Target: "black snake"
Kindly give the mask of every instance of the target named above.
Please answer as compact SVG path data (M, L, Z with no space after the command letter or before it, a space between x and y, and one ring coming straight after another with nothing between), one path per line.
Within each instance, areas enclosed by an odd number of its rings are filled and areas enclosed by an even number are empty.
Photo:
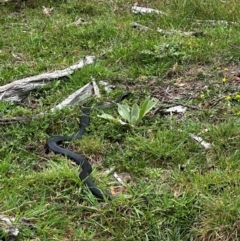
M69 136L54 136L48 139L47 142L47 147L55 153L61 154L67 157L78 165L80 165L82 169L79 174L79 178L84 181L84 182L89 189L91 191L93 195L100 199L102 199L106 198L111 199L111 195L107 193L103 193L94 183L91 179L90 175L92 171L92 167L88 160L86 158L79 154L77 154L60 146L63 142L79 139L84 135L87 126L89 126L90 122L90 117L91 107L84 107L82 111L82 115L80 119L80 127L77 133L73 135ZM120 102L131 94L130 93L129 91L121 96L114 102L110 104L106 105L100 105L95 108L99 109L108 108L112 107L115 104Z

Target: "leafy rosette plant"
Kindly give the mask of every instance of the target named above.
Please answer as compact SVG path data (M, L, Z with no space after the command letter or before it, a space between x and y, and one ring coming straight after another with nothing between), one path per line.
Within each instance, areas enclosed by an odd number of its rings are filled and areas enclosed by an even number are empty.
M116 118L111 115L105 113L101 115L98 116L105 119L106 119L115 123L118 123L122 125L126 125L135 126L140 123L143 118L150 110L156 106L156 102L149 98L146 99L140 103L140 106L135 103L131 108L128 104L116 104L118 105L118 109L119 117Z

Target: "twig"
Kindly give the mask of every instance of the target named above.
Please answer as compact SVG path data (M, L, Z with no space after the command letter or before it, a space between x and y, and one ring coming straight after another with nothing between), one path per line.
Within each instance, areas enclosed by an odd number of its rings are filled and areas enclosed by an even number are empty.
M119 149L124 156L124 152L120 144L118 142L116 143Z
M199 107L186 104L183 103L178 101L164 101L162 102L168 104L172 104L181 105L187 107L191 109L200 110L200 108Z
M191 133L188 135L194 140L199 143L207 150L211 148L211 144L203 140L204 139Z
M131 26L136 29L142 30L146 30L144 31L148 30L152 30L152 29L146 26L139 24L135 22L133 22L132 24L131 22Z
M184 36L193 36L197 37L205 35L204 34L204 32L202 31L188 31L188 32L180 30L165 30L158 28L157 27L157 32L168 35L178 34Z
M238 26L240 23L231 21L221 20L197 20L193 23L199 24L203 24L205 23L214 25L218 25L223 24L221 25L226 25L226 26L230 24Z
M115 171L113 175L114 177L121 185L126 186L124 182L122 180L120 176L119 176Z
M226 98L224 95L223 97L221 97L213 101L212 101L209 103L211 107L213 107L217 105L220 101Z

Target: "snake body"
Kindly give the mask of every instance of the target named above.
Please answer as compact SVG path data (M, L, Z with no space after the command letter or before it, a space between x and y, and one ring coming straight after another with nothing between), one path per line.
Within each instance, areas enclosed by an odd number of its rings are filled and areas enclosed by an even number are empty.
M90 175L92 171L92 167L88 160L84 157L83 156L60 146L63 142L77 140L75 139L80 139L84 134L87 126L89 126L90 122L90 117L91 107L84 107L82 111L82 116L81 114L79 129L77 133L73 135L69 136L56 136L50 137L47 141L47 145L50 150L57 154L61 154L67 157L78 165L81 166L81 170L79 174L79 177L85 184L95 197L102 199L106 198L111 199L111 195L107 193L103 193L94 183L91 179ZM95 108L100 109L109 108L111 107L115 104L120 102L131 94L128 92L121 96L114 102L110 104L106 105L100 105Z

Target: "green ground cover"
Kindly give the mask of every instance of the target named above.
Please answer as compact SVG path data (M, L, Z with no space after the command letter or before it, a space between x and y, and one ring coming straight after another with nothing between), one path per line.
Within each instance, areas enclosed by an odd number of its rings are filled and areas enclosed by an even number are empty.
M240 239L240 171L239 167L240 117L240 101L239 80L235 77L240 71L240 10L238 1L170 0L139 1L139 5L164 11L167 15L145 14L134 14L130 11L134 3L126 0L107 1L49 0L30 0L0 3L0 86L18 79L46 72L65 68L87 55L96 55L96 62L76 72L68 78L60 79L36 91L31 92L21 103L0 102L0 215L16 217L16 226L24 216L32 225L19 225L19 240L170 240L222 240L227 241ZM79 88L93 79L97 82L104 80L116 86L116 90L108 93L101 89L102 99L93 98L86 104L91 105L113 100L126 91L131 91L132 95L124 102L131 106L139 104L149 95L159 101L158 108L151 112L136 126L124 126L99 118L99 114L106 113L118 116L117 107L101 111L93 110L91 114L91 124L82 140L78 140L65 146L86 156L95 168L92 175L96 184L104 190L108 190L116 197L111 201L97 201L78 178L79 169L63 156L46 153L45 142L52 135L70 135L77 131L79 119L79 105L52 113L49 110ZM165 115L162 110L180 103L188 108L184 114ZM166 34L156 32L157 28L168 30L195 31L195 36L185 36L178 33ZM116 172L123 177L126 187L121 186L106 170L113 166ZM212 146L206 150L189 136L190 133L200 136ZM1 119L28 116L28 120L3 125ZM131 27L133 22L149 27L147 31ZM43 6L54 9L48 16L43 13ZM34 118L40 111L50 113L38 118ZM84 20L80 25L72 24L80 18ZM145 195L149 202L145 202L139 195Z

